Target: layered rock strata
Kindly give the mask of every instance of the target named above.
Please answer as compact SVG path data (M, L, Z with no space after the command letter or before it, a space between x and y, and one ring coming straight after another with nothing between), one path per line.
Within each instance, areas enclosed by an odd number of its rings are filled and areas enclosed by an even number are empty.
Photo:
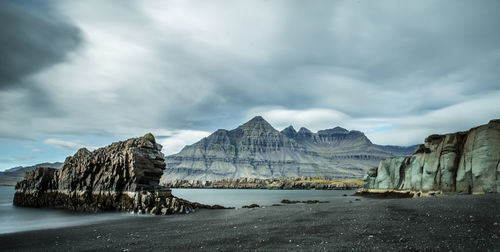
M188 213L199 207L210 207L204 205L193 203L174 197L168 188L159 186L159 181L165 167L164 157L161 151L162 146L156 143L154 138L150 133L145 136L115 143L91 152L84 148L80 149L74 156L67 158L59 170L50 168L37 168L25 174L24 180L17 183L15 190L14 205L29 207L46 207L61 208L85 212L120 211L155 214Z
M364 180L364 192L377 192L382 193L388 190L405 191L424 193L500 193L500 120L492 120L487 124L473 128L468 131L442 135L431 135L425 139L425 144L418 146L412 155L385 159L381 161L378 167L369 170Z
M257 116L246 123L232 130L219 129L209 136L192 145L186 146L178 153L167 157L165 174L162 178L162 182L175 179L210 181L231 178L285 178L307 176L311 177L315 176L335 178L361 178L367 169L376 165L381 159L396 155L410 155L414 147L409 149L404 147L375 145L360 131L351 131L338 127L314 133L305 128L301 128L298 132L291 126L280 132L274 128L261 117Z

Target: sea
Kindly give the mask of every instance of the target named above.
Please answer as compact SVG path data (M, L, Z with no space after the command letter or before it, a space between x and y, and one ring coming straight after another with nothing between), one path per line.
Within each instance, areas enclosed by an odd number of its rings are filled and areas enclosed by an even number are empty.
M134 217L140 218L145 216L126 213L100 213L94 214L70 212L72 211L57 209L40 209L20 207L13 206L14 186L0 186L0 234L34 230L47 229L91 224L120 219ZM278 203L283 199L303 201L310 200L332 201L339 200L344 194L351 195L356 191L352 190L276 190L254 189L172 189L172 194L180 198L199 203L212 205L216 204L221 206L239 208L245 205L256 204L263 206L268 206Z

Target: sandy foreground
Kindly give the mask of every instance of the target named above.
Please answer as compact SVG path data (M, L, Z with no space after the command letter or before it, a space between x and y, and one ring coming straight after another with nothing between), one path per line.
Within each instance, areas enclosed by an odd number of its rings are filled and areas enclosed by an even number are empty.
M395 251L500 251L500 195L459 195L453 196L412 199L377 199L350 197L345 197L323 204L299 204L250 209L222 210L201 210L195 213L184 215L132 217L124 219L89 225L0 235L0 251L153 251L191 251L195 250L220 251L249 250L272 251L292 250L303 251Z

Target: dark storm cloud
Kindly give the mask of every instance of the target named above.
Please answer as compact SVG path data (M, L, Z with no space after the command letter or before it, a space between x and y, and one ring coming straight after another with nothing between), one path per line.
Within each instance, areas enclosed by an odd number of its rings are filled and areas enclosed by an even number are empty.
M23 79L28 76L63 61L68 51L74 50L81 42L79 31L76 27L64 22L63 18L52 16L46 12L47 8L40 9L30 8L29 2L19 3L20 7L14 2L0 1L0 56L0 66L0 89L4 89L24 84Z

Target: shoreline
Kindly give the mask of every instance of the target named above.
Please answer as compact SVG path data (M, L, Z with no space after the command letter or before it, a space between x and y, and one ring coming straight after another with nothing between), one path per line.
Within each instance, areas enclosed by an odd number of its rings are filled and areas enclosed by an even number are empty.
M205 189L226 190L263 190L284 191L290 191L294 190L301 191L315 191L313 190L322 191L346 191L357 190L361 188L345 188L333 189L329 189L303 188L289 188L285 189L277 188L246 188L248 187L242 188L244 187L238 188L230 188L216 187L218 188L210 187L168 187L171 189Z
M196 189L260 189L283 190L352 190L361 189L363 184L362 180L353 178L347 179L316 177L297 177L293 178L270 178L266 179L252 178L246 178L226 179L210 181L192 180L173 180L163 181L161 184L166 187L173 188L180 188L185 189L189 188Z
M299 204L243 209L210 210L204 209L191 214L178 214L167 216L132 216L119 220L87 225L4 234L0 235L0 250L27 250L44 251L49 250L70 251L92 250L133 251L144 250L148 251L161 250L301 250L307 251L328 250L415 250L456 250L497 251L500 246L500 214L497 210L500 206L500 195L488 194L484 195L454 195L443 197L433 197L406 199L378 199L350 196L322 204Z

